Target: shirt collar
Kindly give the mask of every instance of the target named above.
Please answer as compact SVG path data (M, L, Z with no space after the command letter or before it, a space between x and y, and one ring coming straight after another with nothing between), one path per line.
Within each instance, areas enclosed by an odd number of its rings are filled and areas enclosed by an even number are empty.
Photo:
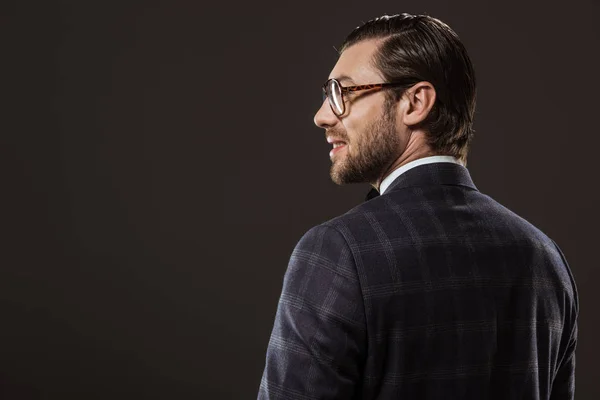
M421 165L440 162L449 162L458 164L462 166L462 162L454 156L441 155L435 156L424 157L410 162L406 164L402 165L394 170L387 176L383 179L380 185L379 189L379 193L383 194L385 191L394 180L403 173L410 169L415 167Z

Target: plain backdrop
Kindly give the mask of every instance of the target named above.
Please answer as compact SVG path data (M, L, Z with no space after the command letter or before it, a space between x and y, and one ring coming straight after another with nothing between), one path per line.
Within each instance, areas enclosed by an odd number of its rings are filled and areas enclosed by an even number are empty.
M321 101L321 86L338 58L336 50L349 32L363 22L383 14L426 13L447 22L464 41L475 67L478 83L475 135L467 166L478 188L546 232L563 249L578 284L580 307L576 394L578 399L600 399L598 258L599 238L598 148L600 7L597 0L545 1L384 1L220 2L208 4L194 1L5 1L0 2L0 199L0 397L4 399L61 399L72 396L83 399L255 399L285 271L292 249L305 231L361 203L369 187L365 185L336 186L329 178L329 148L323 131L312 123Z

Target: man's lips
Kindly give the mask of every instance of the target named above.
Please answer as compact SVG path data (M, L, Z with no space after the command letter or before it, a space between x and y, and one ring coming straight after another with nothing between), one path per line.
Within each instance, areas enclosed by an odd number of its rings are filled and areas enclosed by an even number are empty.
M342 141L333 141L331 142L334 146L330 152L329 155L331 157L335 154L343 149L345 149L347 145L347 143Z
M327 142L332 144L338 142L346 143L346 141L339 138L331 137L327 137Z

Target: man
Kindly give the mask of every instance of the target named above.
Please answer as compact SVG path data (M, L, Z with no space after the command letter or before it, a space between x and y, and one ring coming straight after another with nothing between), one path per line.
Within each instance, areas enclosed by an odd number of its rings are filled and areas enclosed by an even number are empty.
M471 139L476 90L473 66L458 36L444 23L430 16L402 14L377 18L353 30L340 49L340 56L324 88L325 99L314 119L334 148L330 151L332 180L338 184L369 182L373 187L365 202L340 216L307 230L294 249L287 269L266 356L266 363L257 398L263 399L573 399L574 377L578 306L576 286L566 260L557 245L533 225L477 190L466 167L467 150Z

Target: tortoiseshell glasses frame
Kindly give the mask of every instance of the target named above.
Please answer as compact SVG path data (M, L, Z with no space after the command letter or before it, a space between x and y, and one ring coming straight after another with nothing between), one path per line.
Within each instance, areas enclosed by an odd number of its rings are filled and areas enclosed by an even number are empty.
M407 85L408 81L391 82L372 84L368 84L343 87L338 80L334 78L331 78L324 83L322 87L323 97L324 102L326 97L329 101L330 107L336 116L340 116L344 114L345 110L344 94L348 92L354 92L372 89L377 89L390 87L403 86Z

